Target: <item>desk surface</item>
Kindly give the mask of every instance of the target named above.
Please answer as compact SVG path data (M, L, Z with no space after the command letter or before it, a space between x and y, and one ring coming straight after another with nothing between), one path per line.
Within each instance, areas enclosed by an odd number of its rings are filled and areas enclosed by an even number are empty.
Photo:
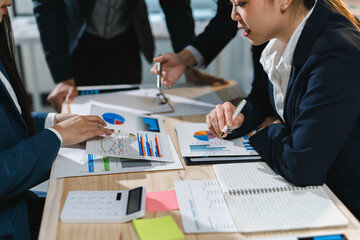
M48 190L39 237L40 240L63 239L91 239L138 239L131 223L117 224L64 224L59 222L59 217L68 192L75 190L125 190L142 185L146 186L148 192L174 190L173 181L186 180L217 179L211 165L195 166L186 166L182 160L184 169L178 170L114 174L83 177L75 177L58 179L54 179L54 174L52 170ZM328 228L313 230L281 231L249 234L234 233L228 234L223 233L207 234L185 234L185 239L204 239L208 240L215 239L234 239L257 238L292 235L314 234L345 233L348 239L360 239L360 224L356 219L349 211L336 197L328 188L327 190L329 195L341 211L349 220L349 225L345 228ZM188 116L164 119L165 126L167 131L170 135L177 151L178 155L181 156L175 131L175 124L182 122L205 122L205 115L192 116ZM153 212L146 212L145 218L152 218L170 215L174 220L183 232L180 211ZM228 94L222 90L217 92L220 98L223 98L222 94ZM218 87L213 89L218 91L222 87Z

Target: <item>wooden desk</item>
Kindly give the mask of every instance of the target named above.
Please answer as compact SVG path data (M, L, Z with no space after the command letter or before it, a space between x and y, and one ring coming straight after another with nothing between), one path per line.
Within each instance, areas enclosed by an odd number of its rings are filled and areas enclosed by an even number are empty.
M123 239L125 240L138 239L131 223L117 224L64 224L59 222L59 217L67 195L69 191L78 190L125 190L142 185L146 186L148 192L159 191L174 190L173 181L186 180L217 179L211 165L195 166L186 166L182 160L184 169L180 170L159 171L151 172L128 173L82 177L75 177L58 179L54 179L54 171L52 170L50 178L49 185L41 227L39 238L41 240L62 239L66 240L73 239L77 240L82 239L90 240L95 239ZM185 239L193 240L231 239L259 238L290 235L313 234L326 234L344 232L349 239L360 239L360 224L357 220L350 212L336 197L328 188L329 197L330 196L342 212L349 219L349 225L345 228L329 228L313 230L283 231L248 234L235 233L227 234L223 233L205 234L185 234ZM181 156L175 131L175 124L182 122L205 122L205 115L199 115L197 116L188 116L172 118L167 118L164 120L166 129L170 135L174 144L178 154ZM182 231L183 231L180 212L176 211L158 212L146 212L145 218L151 218L169 215L172 217ZM222 90L218 94L222 99L221 92ZM222 92L227 95L229 92ZM213 88L218 90L223 88Z

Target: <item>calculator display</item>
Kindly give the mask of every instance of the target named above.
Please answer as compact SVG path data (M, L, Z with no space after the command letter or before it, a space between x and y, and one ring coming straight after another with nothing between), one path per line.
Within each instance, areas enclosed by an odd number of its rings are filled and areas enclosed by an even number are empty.
M135 212L140 211L141 206L142 190L144 188L140 187L138 188L137 188L129 190L128 200L127 209L126 213L127 215Z

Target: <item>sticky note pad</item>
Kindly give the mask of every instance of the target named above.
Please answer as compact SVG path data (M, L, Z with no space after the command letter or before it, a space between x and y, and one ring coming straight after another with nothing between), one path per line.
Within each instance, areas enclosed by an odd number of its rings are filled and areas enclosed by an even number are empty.
M184 236L183 234L174 221L171 216L164 216L164 217L145 219L134 219L132 222L134 228L140 240L183 240Z
M147 211L151 212L156 211L179 210L179 207L175 191L173 190L171 191L150 192L146 192L146 201Z

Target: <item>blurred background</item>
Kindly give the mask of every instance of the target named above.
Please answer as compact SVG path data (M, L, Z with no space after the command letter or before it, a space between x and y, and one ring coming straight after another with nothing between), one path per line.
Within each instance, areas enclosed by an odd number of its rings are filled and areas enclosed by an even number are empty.
M21 72L24 81L31 100L34 111L50 111L53 109L46 103L46 97L55 86L46 63L40 41L37 27L33 13L33 4L32 0L13 0L13 7L9 8L12 21L16 45L17 45L18 62ZM215 60L210 64L204 72L221 77L228 80L236 80L241 88L247 93L250 91L251 82L253 77L253 72L251 60L250 43L242 37L242 32L239 30L237 35ZM155 40L156 49L155 56L173 51L166 26L164 15L158 0L146 0L152 30ZM201 33L209 21L216 14L216 2L213 0L191 0L191 4L195 23L195 28L196 34ZM150 74L150 69L151 65L142 56L142 75L144 84L153 84L156 88L156 76ZM179 82L186 82L183 76Z

